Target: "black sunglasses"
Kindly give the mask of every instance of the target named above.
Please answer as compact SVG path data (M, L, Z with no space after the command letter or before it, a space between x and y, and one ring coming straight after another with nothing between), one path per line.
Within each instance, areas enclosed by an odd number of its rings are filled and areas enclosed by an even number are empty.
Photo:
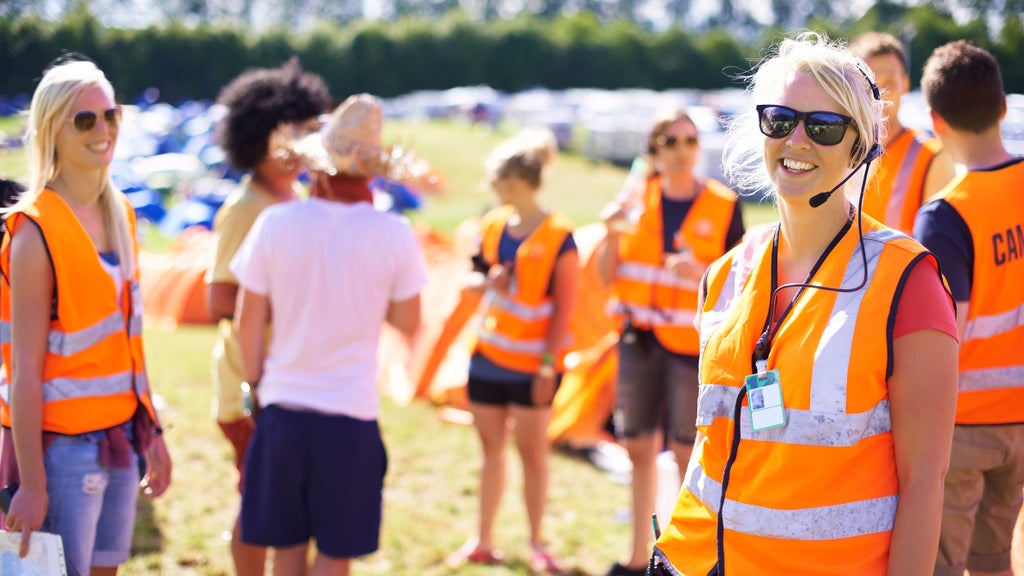
M76 129L81 132L88 132L94 129L97 123L99 116L94 111L82 111L75 114L71 121ZM102 112L103 118L106 124L110 126L116 127L119 125L122 115L121 107L115 107Z
M688 136L682 139L675 135L661 135L657 137L656 142L660 147L672 149L681 141L690 147L696 146L698 143L698 138L695 136Z
M766 136L777 139L786 137L793 132L799 122L803 121L806 133L811 140L821 145L832 146L839 144L843 140L846 130L853 120L850 116L824 111L802 112L782 105L757 105L760 130Z

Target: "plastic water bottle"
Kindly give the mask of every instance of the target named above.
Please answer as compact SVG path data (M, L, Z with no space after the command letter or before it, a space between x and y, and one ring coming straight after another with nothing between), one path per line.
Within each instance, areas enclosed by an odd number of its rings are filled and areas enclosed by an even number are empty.
M615 199L618 203L622 205L626 215L625 219L618 222L614 226L617 231L629 234L635 232L645 208L644 195L648 173L648 163L645 156L641 155L634 158L626 178Z

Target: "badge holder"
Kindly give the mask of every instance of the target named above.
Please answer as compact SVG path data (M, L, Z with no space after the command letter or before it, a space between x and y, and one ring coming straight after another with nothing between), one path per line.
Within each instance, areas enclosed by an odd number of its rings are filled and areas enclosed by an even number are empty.
M754 431L759 431L784 426L786 422L785 415L785 408L782 400L780 375L778 369L766 370L767 361L763 360L756 361L757 373L748 375L745 380L752 427Z

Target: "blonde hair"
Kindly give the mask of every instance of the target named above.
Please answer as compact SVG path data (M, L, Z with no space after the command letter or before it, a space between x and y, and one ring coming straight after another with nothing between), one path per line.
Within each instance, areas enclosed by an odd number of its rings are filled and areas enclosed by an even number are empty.
M850 167L858 166L866 157L870 149L884 137L883 104L873 93L873 74L867 66L841 43L831 41L826 35L805 31L793 38L784 40L760 63L749 77L748 92L752 95L755 104L775 104L766 99L791 72L803 72L811 75L826 93L836 101L846 114L854 118L851 126L857 137L851 153ZM768 190L772 186L765 164L762 145L765 137L760 133L757 113L752 104L750 109L734 117L728 124L728 136L723 156L724 171L733 185L745 190Z
M557 139L548 128L530 128L522 131L512 138L499 145L491 154L486 163L487 170L495 179L516 178L524 181L534 190L539 189L542 183L542 174L544 167L553 161L558 152Z
M76 99L88 90L98 87L113 98L115 90L102 71L89 61L72 61L54 66L45 72L34 93L28 113L25 145L29 162L29 178L27 190L19 196L17 202L8 208L0 210L0 214L6 215L22 211L36 200L49 183L58 177L61 167L56 148L57 135L72 113ZM104 167L102 188L98 197L105 227L125 278L134 278L136 266L133 241L122 195L111 179L109 167Z

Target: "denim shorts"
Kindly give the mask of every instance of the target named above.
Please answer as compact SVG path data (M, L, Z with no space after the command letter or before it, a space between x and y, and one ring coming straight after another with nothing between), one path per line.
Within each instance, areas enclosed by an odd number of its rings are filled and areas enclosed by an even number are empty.
M616 432L619 437L628 439L648 436L665 429L669 441L690 445L696 438L697 397L698 387L698 357L676 354L665 349L650 331L638 331L634 340L621 339L618 346L619 358L618 383L614 420Z
M69 576L89 574L90 566L115 567L127 561L129 557L136 514L136 502L139 484L139 472L137 455L131 451L131 465L126 469L101 466L98 460L98 443L106 437L104 431L72 436L59 435L49 447L44 455L49 505L41 531L59 534L62 538L65 557Z

